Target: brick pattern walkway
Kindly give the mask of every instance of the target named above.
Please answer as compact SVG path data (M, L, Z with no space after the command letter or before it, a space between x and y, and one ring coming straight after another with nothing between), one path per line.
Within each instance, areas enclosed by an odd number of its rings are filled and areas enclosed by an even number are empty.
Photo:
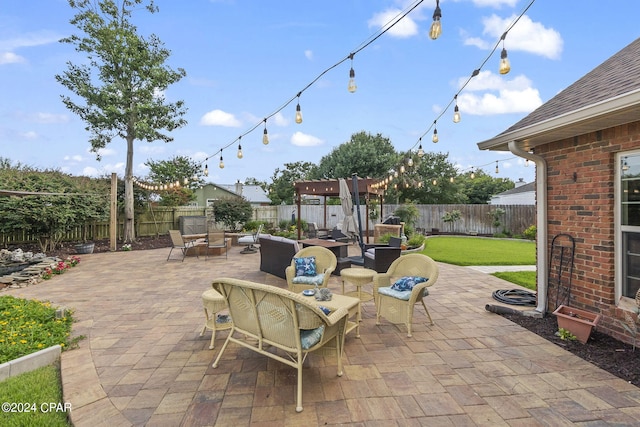
M493 290L503 289L505 282L476 270L441 264L441 275L426 301L436 326L428 326L423 310L416 308L413 338L406 338L406 328L384 321L376 327L374 302L364 303L360 340L353 333L346 338L344 377L335 376L334 358L309 355L303 377L303 413L295 413L295 370L231 344L217 370L210 367L228 332L219 332L215 350L209 350L210 331L200 338L204 317L200 296L215 277L235 277L285 287L284 280L259 271L259 254L240 255L238 246L231 248L228 260L218 257L165 262L169 249L84 255L79 266L38 286L8 291L15 296L42 299L75 310L74 334L87 336L78 349L62 353L64 400L72 404L72 420L75 426L163 426L334 425L525 426L592 425L640 425L640 390L499 316L484 310ZM329 286L335 293L340 291L339 278L333 276Z

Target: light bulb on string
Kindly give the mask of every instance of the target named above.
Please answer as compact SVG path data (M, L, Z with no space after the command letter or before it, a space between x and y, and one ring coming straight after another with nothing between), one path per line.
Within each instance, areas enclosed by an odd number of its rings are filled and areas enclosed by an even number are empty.
M457 96L456 94L454 98L455 100L455 104L454 108L453 121L455 123L459 123L461 119L461 118L458 105L457 104Z
M209 165L205 164L204 172L204 176L208 176L209 173L208 166Z
M442 16L440 7L439 6L439 0L436 0L436 7L433 14L433 22L430 28L429 35L431 39L435 40L440 36L442 31L441 24L440 20Z
M433 179L432 183L435 187L437 184L437 180L435 179Z
M408 167L412 167L414 163L413 159L411 158L413 157L409 157L407 161L407 165Z
M219 168L222 169L225 167L222 154L222 149L220 150L221 156L220 154Z
M470 175L471 180L472 179L476 178L475 177L475 171L474 173L473 168Z
M432 138L432 142L434 143L438 143L439 140L438 135L437 128L435 126L436 126L436 122L434 121L434 129Z
M239 141L237 153L237 157L238 159L242 159L243 158L243 154L242 147L240 143L241 136L237 139L239 139Z
M269 140L268 133L266 125L267 120L265 119L264 118L264 123L265 125L263 133L262 143L265 145L267 145L269 144Z
M511 68L506 49L504 47L504 40L506 36L506 32L501 36L501 40L503 41L503 48L500 56L501 58L499 66L499 73L503 75L509 73L509 72Z
M496 161L495 173L498 174L499 174L499 170L498 161Z
M301 109L299 102L300 92L297 96L298 98L298 102L296 108L295 121L297 124L301 124L303 120L302 116Z
M422 146L422 145L420 141L419 147L417 153L419 158L421 158L423 157L425 153ZM421 137L420 140L421 141Z
M403 174L405 173L405 167L403 163L400 167L400 173Z
M353 68L353 59L354 55L352 52L349 56L349 57L351 61L351 66L349 74L348 91L351 93L355 93L357 89L357 86L355 82L355 72Z
M450 177L450 183L454 183L454 177L452 177L454 176Z

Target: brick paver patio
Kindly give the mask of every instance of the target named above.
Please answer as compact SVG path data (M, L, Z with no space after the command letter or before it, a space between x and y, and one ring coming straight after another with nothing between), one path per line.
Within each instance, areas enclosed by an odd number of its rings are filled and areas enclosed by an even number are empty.
M305 363L303 413L295 413L295 370L232 344L217 370L210 367L228 332L218 332L215 349L209 350L210 331L199 337L204 318L200 296L215 277L235 277L286 288L286 281L259 271L259 254L239 255L240 247L231 248L228 260L220 257L166 261L168 249L83 255L80 265L61 275L32 287L8 291L14 296L47 300L75 310L74 333L86 336L79 348L62 353L62 373L65 401L71 403L74 426L227 426L264 425L473 426L640 425L640 390L499 316L484 310L494 290L513 286L480 271L442 264L440 277L426 301L436 326L428 326L424 312L417 306L413 338L407 338L405 328L384 321L376 327L374 302L364 303L361 337L347 336L344 361L345 373L341 379L335 375L334 359L311 354ZM332 277L329 288L338 293L340 289L338 277Z

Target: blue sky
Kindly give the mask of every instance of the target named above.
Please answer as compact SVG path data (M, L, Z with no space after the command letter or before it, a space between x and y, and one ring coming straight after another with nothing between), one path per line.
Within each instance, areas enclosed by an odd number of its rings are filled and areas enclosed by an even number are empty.
M362 130L388 137L399 152L416 147L421 134L424 150L450 154L448 159L462 171L478 166L494 176L533 181L535 170L509 153L481 152L476 144L500 133L638 37L637 20L640 4L635 0L622 1L611 4L593 0L536 1L508 34L504 43L512 65L510 74L498 74L501 45L489 59L490 50L531 0L441 0L443 34L436 41L427 37L436 0L427 0L386 33L355 55L353 63L358 89L354 94L346 91L351 61L346 61L327 72L300 95L303 123L294 123L296 99L267 121L270 145L262 145L263 118L271 115L321 74L359 48L414 1L388 0L295 1L291 0L155 0L160 13L138 12L132 19L142 34L155 33L172 52L168 65L185 69L188 76L165 91L168 101L185 100L188 125L172 133L174 142L136 142L134 174L146 176L146 160L160 161L180 154L209 165L208 181L224 184L251 177L269 181L275 170L288 162L318 160ZM125 141L115 140L102 153L100 162L90 150L84 123L64 107L59 96L70 94L55 81L55 75L64 72L67 60L79 64L85 57L57 40L78 31L68 22L74 15L66 0L0 0L0 156L35 167L59 169L75 175L123 174L126 154ZM449 105L464 81L488 58L486 64L457 97L462 122L452 123L453 105ZM236 158L237 138L258 124L258 129L242 137L243 159ZM442 114L437 123L439 143L431 143L431 124ZM218 168L220 149L231 144L223 153L225 169ZM494 175L497 160L500 172Z

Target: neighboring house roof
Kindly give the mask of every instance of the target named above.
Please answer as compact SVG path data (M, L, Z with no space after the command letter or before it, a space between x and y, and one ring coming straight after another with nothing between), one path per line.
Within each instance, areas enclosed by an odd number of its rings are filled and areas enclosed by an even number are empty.
M492 196L490 204L517 205L530 205L535 204L535 182L530 182Z
M505 131L491 139L478 143L479 148L485 150L508 151L508 143L514 141L527 150L539 145L636 121L640 115L640 37L624 48Z
M246 185L237 183L235 184L221 184L217 186L238 195L244 197L248 201L253 204L270 204L271 200L268 198L267 194L260 186L256 185Z
M495 195L498 196L511 195L528 192L535 191L535 182L531 182L500 193Z

